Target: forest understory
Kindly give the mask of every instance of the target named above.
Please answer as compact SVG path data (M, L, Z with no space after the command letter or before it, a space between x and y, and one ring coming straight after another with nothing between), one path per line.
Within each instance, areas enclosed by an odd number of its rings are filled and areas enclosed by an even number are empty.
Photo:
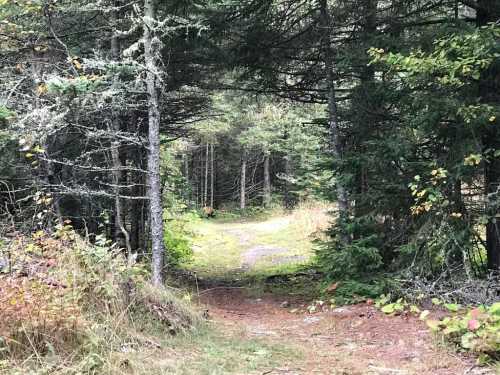
M492 374L500 372L500 0L0 0L0 373L8 375L85 375L426 374Z

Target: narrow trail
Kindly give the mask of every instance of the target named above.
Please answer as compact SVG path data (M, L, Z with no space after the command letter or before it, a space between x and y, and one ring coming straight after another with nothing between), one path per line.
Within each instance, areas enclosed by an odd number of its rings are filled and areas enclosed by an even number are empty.
M459 374L495 374L491 369L475 367L473 358L462 357L451 350L438 345L423 322L411 316L387 316L370 305L364 304L334 308L320 307L313 313L305 312L310 301L293 295L286 296L265 292L256 295L251 288L225 286L213 287L202 292L201 300L208 308L211 319L226 332L241 335L242 339L260 339L297 349L301 355L273 368L264 368L244 374L294 374L298 375L319 374L343 375L412 374L452 375ZM208 229L215 240L199 245L198 255L210 257L217 263L217 258L226 253L232 253L231 262L225 264L224 272L227 278L233 272L239 279L244 275L281 265L287 265L306 262L312 253L310 247L305 251L298 251L296 244L301 241L294 232L293 222L287 217L256 223L209 223ZM200 271L210 278L208 270L201 267ZM223 248L230 243L233 249ZM211 271L216 272L218 267L212 267Z

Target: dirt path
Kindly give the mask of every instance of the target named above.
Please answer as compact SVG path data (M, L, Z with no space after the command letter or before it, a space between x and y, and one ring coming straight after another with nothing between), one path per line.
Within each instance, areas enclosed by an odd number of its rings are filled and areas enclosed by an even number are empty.
M372 374L414 374L445 375L468 374L494 374L490 369L474 367L474 362L471 358L461 357L444 348L438 348L425 325L414 317L389 317L377 311L373 306L365 305L347 306L313 314L305 313L292 313L293 309L302 307L299 301L289 304L269 294L261 298L249 298L244 290L220 288L204 293L203 302L207 304L212 318L227 329L237 331L243 327L246 336L253 338L258 337L298 348L304 357L275 368L261 369L260 374L294 374L298 375L319 374L351 375Z
M275 344L296 348L303 355L274 368L263 368L250 374L287 374L306 375L313 374L344 375L417 374L421 375L494 374L493 370L474 366L474 360L457 354L451 350L439 346L423 322L411 316L387 316L370 305L365 304L335 308L320 307L313 313L307 312L307 302L296 298L266 294L256 297L252 287L244 288L225 286L216 287L212 284L209 290L202 291L202 302L207 305L211 318L230 333L242 332L246 338L266 340ZM218 246L206 247L204 252L215 257L217 252L225 252L220 243L236 243L240 251L232 258L232 267L239 272L250 272L261 266L264 259L268 261L267 265L301 262L307 259L308 254L289 250L282 239L273 243L272 239L282 231L289 231L286 236L292 246L298 240L293 238L295 231L288 228L290 221L280 219L269 222L214 226L210 229L231 237L231 241L219 238ZM264 232L272 236L263 236Z

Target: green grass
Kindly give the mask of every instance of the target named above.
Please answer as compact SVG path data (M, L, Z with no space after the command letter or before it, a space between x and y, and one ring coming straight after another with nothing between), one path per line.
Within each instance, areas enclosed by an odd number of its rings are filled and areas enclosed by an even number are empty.
M105 374L116 375L126 373L137 375L162 374L189 375L193 374L202 375L249 374L260 374L267 370L284 365L301 357L301 353L297 349L284 345L246 337L244 332L221 332L215 327L206 327L189 334L180 335L163 340L161 349L142 350L130 353L115 353L108 363Z
M163 334L162 330L149 334L134 332L131 336L142 336L141 344L135 345L134 341L124 343L121 349L96 351L76 360L69 357L65 358L46 356L39 359L34 357L18 363L7 361L0 361L0 375L47 375L51 374L64 375L90 374L109 375L120 375L124 374L145 375L155 374L162 375L193 375L259 374L277 367L284 366L301 358L302 354L299 349L278 343L247 337L244 332L224 332L215 326L201 326L196 330L173 336Z
M252 293L272 292L278 294L299 294L312 296L319 293L318 285L304 275L312 265L314 254L314 241L318 236L318 231L328 226L329 218L326 212L328 206L319 206L301 207L293 212L273 211L265 215L252 216L252 220L244 220L239 216L232 221L227 218L198 221L191 229L195 236L193 240L194 255L192 260L183 267L196 272L202 284L210 286L220 284L227 285L248 286ZM254 264L245 264L245 254L255 247L263 247L280 248L281 252L257 257ZM303 276L293 276L299 272ZM268 281L273 278L273 282Z
M198 223L194 229L196 236L193 241L194 256L190 263L184 266L191 270L196 270L198 274L204 277L215 276L222 276L235 271L240 267L240 261L241 249L238 238L225 233L218 227L224 225L206 220Z

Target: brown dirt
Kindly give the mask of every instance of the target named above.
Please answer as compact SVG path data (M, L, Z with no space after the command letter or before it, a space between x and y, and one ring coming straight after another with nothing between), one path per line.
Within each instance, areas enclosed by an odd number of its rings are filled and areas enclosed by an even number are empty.
M203 292L202 302L208 306L211 318L227 329L235 332L243 330L248 337L257 337L297 348L303 353L303 357L277 368L260 369L257 373L274 375L278 374L297 375L322 374L337 375L417 374L421 375L494 374L492 370L474 366L474 360L457 354L444 347L439 347L437 340L432 337L424 323L412 316L386 316L367 304L356 305L322 311L312 314L302 312L292 313L295 307L304 310L304 305L299 301L295 301L282 308L284 300L268 295L261 298L250 297L244 289L219 288Z

